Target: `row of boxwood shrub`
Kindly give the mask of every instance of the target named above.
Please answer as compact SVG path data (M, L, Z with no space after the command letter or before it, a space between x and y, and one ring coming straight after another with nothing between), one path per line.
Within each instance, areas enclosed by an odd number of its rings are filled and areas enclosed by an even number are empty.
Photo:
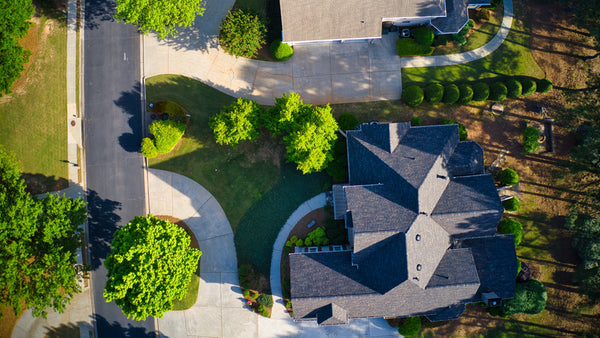
M532 79L524 79L510 78L503 82L499 81L494 82L489 85L484 82L479 82L472 84L460 84L462 85L451 84L444 86L439 83L432 83L426 86L424 90L418 86L414 85L408 86L403 90L402 97L403 102L410 106L419 106L424 100L430 103L437 103L442 102L448 104L467 104L473 101L501 101L508 97L511 98L516 98L520 96L529 96L535 92L546 93L552 89L552 82L547 79L538 80L537 82Z

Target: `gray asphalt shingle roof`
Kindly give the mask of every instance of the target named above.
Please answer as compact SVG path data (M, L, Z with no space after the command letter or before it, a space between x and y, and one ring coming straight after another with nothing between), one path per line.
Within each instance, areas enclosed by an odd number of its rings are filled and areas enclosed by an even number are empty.
M353 251L340 252L290 253L290 273L292 301L296 320L317 320L323 324L338 323L344 318L409 316L419 314L440 320L461 315L466 302L481 301L481 292L495 292L502 298L512 297L516 272L516 258L512 236L494 236L496 227L503 210L491 175L483 174L482 149L473 142L458 143L458 125L414 127L406 124L363 125L359 130L347 132L350 185L338 187L337 195L346 197L347 225L354 231ZM457 171L466 176L452 177ZM498 267L498 280L493 279Z

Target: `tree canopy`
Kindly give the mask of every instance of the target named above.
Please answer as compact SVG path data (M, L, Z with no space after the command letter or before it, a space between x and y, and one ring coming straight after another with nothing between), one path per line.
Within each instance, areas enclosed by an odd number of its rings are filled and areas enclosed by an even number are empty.
M24 64L29 60L30 52L23 49L19 43L19 41L26 33L31 24L28 20L30 19L34 12L31 0L6 0L0 7L0 54L2 61L0 64L0 96L4 93L9 92L12 85L24 69Z
M197 15L202 15L205 9L201 5L202 0L116 0L116 7L117 13L115 16L118 20L136 25L140 31L145 34L151 31L155 31L161 40L178 33L177 27L187 27L191 25Z
M524 283L517 283L515 287L515 291L513 299L503 301L502 311L508 315L519 313L532 314L538 314L545 308L547 297L547 293L543 284L539 281L535 279L531 279Z
M219 39L221 47L228 53L235 56L240 56L250 58L256 55L261 46L266 42L265 38L267 30L265 23L260 16L238 8L229 12L221 25Z
M126 225L116 231L112 243L113 250L108 256L105 262L108 278L104 291L104 296L107 302L114 301L122 310L124 314L136 320L143 320L150 316L162 318L163 313L170 311L173 307L173 300L180 300L185 296L192 274L196 271L201 254L199 250L190 247L190 237L184 229L168 222L149 215L148 217L137 216Z
M333 147L337 138L338 125L331 112L330 106L316 107L309 104L304 104L299 95L293 92L276 99L276 105L269 110L265 123L268 129L275 135L284 134L283 141L286 147L286 158L290 161L297 163L297 169L306 174L320 171L326 168L328 163L333 159Z
M217 144L237 145L240 141L251 140L260 135L260 120L263 109L257 102L240 97L237 101L228 106L223 108L220 113L210 118L209 125L213 130Z
M21 171L14 157L0 148L0 272L0 304L11 307L17 315L21 310L21 302L33 309L33 316L46 316L46 308L50 307L59 312L63 312L73 294L81 291L76 277L85 268L76 264L76 249L82 245L80 225L86 221L86 205L81 199L72 199L49 194L40 200L32 197L25 191L26 185L21 176Z

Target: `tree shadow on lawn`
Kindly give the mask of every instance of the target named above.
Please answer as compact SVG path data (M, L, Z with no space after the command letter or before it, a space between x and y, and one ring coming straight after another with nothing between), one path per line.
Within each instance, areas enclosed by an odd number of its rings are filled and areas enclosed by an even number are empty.
M42 174L24 173L23 172L22 176L25 181L27 186L26 191L33 195L45 193L52 191L56 191L61 190L67 188L69 184L67 179L61 177L51 176L47 176Z
M324 173L305 175L295 169L296 165L292 163L282 163L279 180L276 185L248 210L239 223L234 239L239 264L247 263L252 265L255 270L268 277L270 272L270 265L274 241L286 221L296 209L307 200L322 192L324 187L331 182L331 178Z

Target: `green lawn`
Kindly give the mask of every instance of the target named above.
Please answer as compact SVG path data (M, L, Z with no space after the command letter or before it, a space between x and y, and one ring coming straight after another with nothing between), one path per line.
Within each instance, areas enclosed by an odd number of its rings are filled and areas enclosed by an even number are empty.
M199 284L200 279L199 274L199 268L198 272L193 274L190 281L187 286L187 291L185 297L181 301L175 300L173 303L173 310L183 310L191 308L195 303L197 299Z
M43 28L48 20L42 16L38 34L38 26L22 41L26 48L35 48L39 40L39 48L25 77L18 80L16 88L13 86L13 93L0 98L0 144L10 151L14 152L21 165L30 189L35 193L60 189L66 187L68 175L67 159L66 90L66 29L64 24L57 24L54 20L49 34L45 34Z
M150 167L176 172L191 178L209 190L221 204L235 233L235 240L239 263L250 263L259 271L268 276L273 242L286 220L301 203L319 193L329 177L325 175L303 175L290 164L283 163L282 158L283 148L274 140L264 136L254 143L248 142L241 144L236 148L217 145L208 124L209 117L235 99L195 80L181 76L171 75L162 75L147 79L147 103L170 100L180 104L191 114L191 121L180 146L170 153L150 161Z
M414 84L424 86L432 82L436 81L444 83L457 82L469 82L484 79L489 79L501 76L510 76L515 75L524 76L528 76L536 78L543 78L544 74L533 58L529 50L529 43L530 31L528 26L519 19L519 10L515 6L515 16L511 30L503 44L495 51L486 57L469 63L454 66L411 68L406 68L402 69L402 80L403 86L413 85Z

